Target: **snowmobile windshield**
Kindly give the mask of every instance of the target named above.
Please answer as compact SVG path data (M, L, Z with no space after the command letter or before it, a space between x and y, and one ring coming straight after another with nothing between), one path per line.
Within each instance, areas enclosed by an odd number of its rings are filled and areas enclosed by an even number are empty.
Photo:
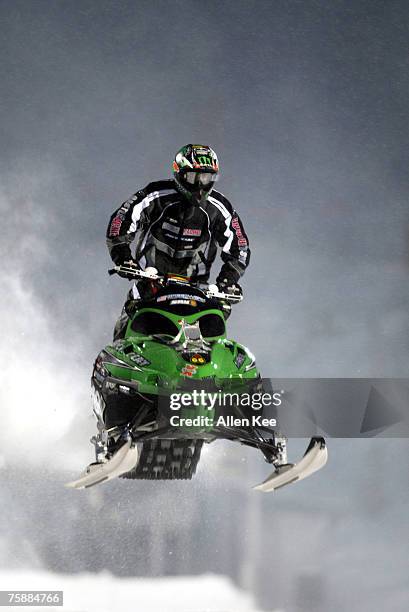
M146 335L163 335L175 337L180 329L182 318L189 323L199 321L199 325L202 336L206 338L222 337L225 333L225 319L218 300L208 298L204 292L198 288L189 284L172 283L162 289L151 299L140 305L132 323L131 327L134 332Z
M180 325L179 314L175 317L179 322L174 321L158 312L152 310L150 311L144 311L136 315L131 325L131 329L137 333L149 336L156 335L162 335L174 338L178 333L180 329ZM213 338L225 335L225 322L222 316L215 313L203 313L203 315L195 317L199 324L201 335L205 338Z
M198 320L201 333L204 338L208 338L221 336L225 334L225 324L224 319L216 314L210 313L208 314L203 314Z
M178 334L179 330L178 326L168 318L157 312L149 311L145 311L137 315L134 319L131 325L132 330L138 333L146 335L153 335L153 334L170 336L173 338Z

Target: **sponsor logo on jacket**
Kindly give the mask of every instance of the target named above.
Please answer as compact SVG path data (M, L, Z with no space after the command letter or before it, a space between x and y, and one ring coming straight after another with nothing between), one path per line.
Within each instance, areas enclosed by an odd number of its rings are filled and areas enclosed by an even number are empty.
M110 228L110 236L118 236L119 234L123 219L122 216L117 215L112 221Z
M231 224L233 228L235 231L238 241L238 245L241 246L247 246L247 240L244 236L238 219L239 218L235 217L232 220Z
M200 236L202 232L202 230L200 229L189 228L185 228L183 231L183 235L186 236Z

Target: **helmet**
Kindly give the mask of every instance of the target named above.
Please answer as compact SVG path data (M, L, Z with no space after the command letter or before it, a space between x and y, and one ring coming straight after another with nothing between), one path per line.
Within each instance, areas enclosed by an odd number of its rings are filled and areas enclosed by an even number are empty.
M213 188L215 181L217 180L219 168L217 155L208 145L188 144L183 147L177 152L173 165L173 174L178 188L190 201L200 201L205 200Z

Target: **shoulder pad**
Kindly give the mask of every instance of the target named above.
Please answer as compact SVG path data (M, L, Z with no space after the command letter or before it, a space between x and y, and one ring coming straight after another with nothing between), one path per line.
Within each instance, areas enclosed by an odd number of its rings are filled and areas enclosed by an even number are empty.
M132 195L124 202L122 206L125 207L130 208L128 207L138 201L141 201L146 195L145 190L139 190L139 191Z
M213 189L210 194L208 198L209 202L211 203L212 198L215 200L224 208L231 214L234 212L234 208L230 201L221 193Z

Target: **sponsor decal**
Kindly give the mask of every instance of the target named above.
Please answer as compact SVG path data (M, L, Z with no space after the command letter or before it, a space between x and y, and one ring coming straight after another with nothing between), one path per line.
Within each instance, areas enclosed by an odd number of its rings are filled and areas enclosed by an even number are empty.
M238 369L240 369L245 360L245 356L243 353L239 352L237 355L235 360L234 361L235 364Z
M190 301L192 298L192 296L187 294L167 294L169 295L164 295L157 298L157 302L159 302L177 299L182 299ZM200 296L195 296L194 300L201 302L206 302L205 298L204 298Z
M193 148L196 153L196 154L201 155L207 155L208 151L208 149L204 147L196 146L198 145L193 145Z
M248 253L248 251L241 250L239 253L239 262L243 264L244 265L246 265L247 261Z
M164 222L162 225L162 229L165 230L167 230L173 232L177 234L179 233L180 227L171 223L167 222Z
M126 214L127 211L122 208L124 207L121 207L117 213L116 217L121 219L123 220L125 218Z
M151 362L141 355L137 354L131 354L130 356L129 354L129 359L137 365L141 367L145 367L149 365L150 365Z
M198 158L198 164L199 162L200 166L210 166L212 165L211 158L205 155L198 155L197 160Z
M130 204L128 201L124 203L119 210L119 213L125 213L129 210L130 206Z
M183 235L186 236L200 236L202 232L202 230L201 229L189 228L185 228L183 231Z
M121 215L117 215L113 220L111 224L110 231L110 236L118 236L119 234L123 219Z
M176 299L170 301L170 305L177 305L179 304L190 305L190 300Z
M197 371L197 366L193 364L186 364L181 371L181 375L187 377L192 377Z
M247 240L244 236L239 222L238 217L234 217L232 220L231 224L235 231L238 241L239 246L247 246Z

